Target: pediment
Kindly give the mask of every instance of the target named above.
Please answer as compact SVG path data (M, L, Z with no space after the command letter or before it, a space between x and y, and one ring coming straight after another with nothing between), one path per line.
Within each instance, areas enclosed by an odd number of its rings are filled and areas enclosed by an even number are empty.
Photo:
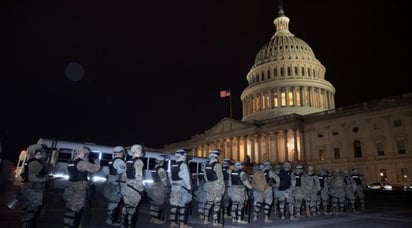
M225 118L223 119L211 128L205 132L206 134L210 136L210 135L225 134L223 133L233 132L237 130L244 129L248 127L248 125L246 124L230 118Z

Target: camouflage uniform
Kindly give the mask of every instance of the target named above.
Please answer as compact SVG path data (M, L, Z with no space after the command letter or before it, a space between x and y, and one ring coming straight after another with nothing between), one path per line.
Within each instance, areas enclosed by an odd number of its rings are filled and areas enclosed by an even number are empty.
M69 161L68 166L69 179L69 183L65 190L64 197L66 201L65 207L66 209L64 220L64 227L78 227L80 223L82 211L86 204L87 193L89 189L88 174L91 173L95 173L99 171L101 167L98 163L94 164L86 160L90 151L90 149L86 147L81 147L75 151L75 156L73 160Z
M320 192L321 188L318 176L314 174L314 170L312 166L309 166L307 170L307 174L304 179L304 187L306 195L306 203L307 215L310 216L316 215L318 211L317 207L317 203L318 193Z
M224 205L223 206L227 213L225 213L225 216L228 215L230 216L231 202L228 192L229 185L230 180L230 176L232 171L230 167L231 160L229 158L225 158L223 161L222 169L225 187L225 193L224 191L223 201Z
M213 226L220 226L218 220L218 216L220 209L223 196L225 189L222 167L218 160L217 160L220 153L216 150L214 150L209 153L209 159L210 159L207 163L205 167L205 180L208 182L207 201L205 205L204 217L204 224L209 224L208 220L209 216L209 213L212 208L213 212Z
M293 175L294 175L296 180L296 184L295 188L293 192L294 198L294 207L297 218L298 216L299 218L302 214L301 210L303 205L303 201L305 200L305 195L306 197L305 189L303 188L304 182L303 184L306 175L304 174L302 165L298 165L295 167L295 171Z
M24 164L24 172L22 173L24 184L22 192L23 199L22 206L22 214L21 218L24 228L35 227L37 217L40 211L43 206L43 200L45 187L45 183L48 179L48 178L44 163L41 159L46 159L41 155L45 153L42 148L42 146L38 144L30 145L27 150L30 156L29 160Z
M198 185L195 186L195 190L194 193L196 196L195 200L198 202L198 212L202 221L204 220L204 208L207 201L207 198L208 184L205 179L205 168L206 162L202 163L201 164L201 169L200 167L201 172L199 174L198 178L199 182Z
M254 216L253 220L256 221L257 220L257 216L260 212L263 203L264 207L264 211L265 217L264 222L266 223L270 223L272 222L269 218L270 209L273 202L273 191L272 186L275 181L275 175L276 175L272 169L272 164L268 161L266 161L263 165L263 171L265 176L265 180L267 184L267 188L260 195L261 197L255 199L255 207Z
M106 222L110 225L121 225L115 222L116 216L116 212L120 201L122 197L121 193L120 184L122 180L122 176L126 168L126 165L123 159L123 157L126 151L123 147L118 146L113 149L113 159L108 163L109 173L104 191L106 199L108 200L107 213L107 218Z
M326 171L327 170L321 169L318 177L321 189L319 195L318 193L317 204L318 212L322 212L321 211L326 215L330 214L329 213L329 200L330 202L329 195L329 179Z
M283 164L283 168L284 169L280 170L278 177L279 177L279 182L276 182L277 188L278 186L278 191L276 192L276 196L279 200L279 206L281 215L281 219L284 220L285 218L285 208L287 203L289 211L291 221L292 220L296 220L297 218L295 217L293 207L294 209L294 200L292 192L293 192L296 185L296 181L295 177L296 176L291 173L291 165L288 161Z
M347 212L355 212L355 197L356 185L354 181L349 173L349 171L344 171L345 189L345 205L347 208Z
M184 150L177 150L175 154L176 158L177 158L176 162L172 164L171 168L171 172L169 173L169 177L172 186L171 190L170 203L170 226L173 228L179 226L176 220L180 223L180 228L191 228L185 222L185 212L187 204L191 203L192 197L192 192L191 179L189 170L188 166L185 161L186 160L187 152Z
M281 166L279 164L275 164L274 169L274 175L275 173L273 180L272 188L273 194L273 198L274 204L273 202L274 208L274 214L277 215L279 211L278 212L279 202L279 197L278 199L277 195L279 183L279 177L278 175L281 169Z
M246 224L249 222L242 220L242 211L244 207L245 203L248 199L248 195L245 188L252 190L252 186L249 180L247 173L243 169L243 165L239 162L235 162L235 170L231 172L230 180L229 195L230 199L231 197L232 203L232 210L231 208L232 223Z
M359 169L353 169L352 178L354 181L356 185L355 197L358 199L359 199L360 203L361 211L364 211L365 209L365 199L364 190L366 186L366 182L363 175L359 173Z
M345 197L345 184L344 177L340 169L339 171L338 169L333 172L333 176L331 177L330 182L331 187L330 192L332 196L332 213L335 214L341 214L343 213Z
M131 158L126 161L126 169L122 178L126 181L121 183L121 193L123 196L123 200L125 205L122 209L122 227L133 227L134 220L136 213L137 206L139 205L144 190L143 179L143 170L144 164L141 158L143 155L143 149L141 145L136 144L131 147L130 154Z
M164 158L156 159L156 164L154 168L151 172L152 180L153 180L153 184L147 193L151 201L150 210L151 219L150 222L157 224L162 224L165 222L160 219L161 212L161 208L168 199L169 196L167 188L169 187L167 173L164 167Z

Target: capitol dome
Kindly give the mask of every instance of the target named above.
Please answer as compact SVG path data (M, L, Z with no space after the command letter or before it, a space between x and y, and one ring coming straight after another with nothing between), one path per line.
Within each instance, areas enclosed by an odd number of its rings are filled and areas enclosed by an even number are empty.
M243 107L243 116L242 121L266 120L271 118L296 113L294 114L304 115L336 108L335 107L334 97L335 93L335 89L331 83L325 80L325 68L316 57L310 46L303 40L294 36L289 30L289 18L284 15L282 4L279 5L278 16L274 21L277 30L268 43L263 46L257 54L255 60L254 64L247 75L248 87L242 92L241 99Z

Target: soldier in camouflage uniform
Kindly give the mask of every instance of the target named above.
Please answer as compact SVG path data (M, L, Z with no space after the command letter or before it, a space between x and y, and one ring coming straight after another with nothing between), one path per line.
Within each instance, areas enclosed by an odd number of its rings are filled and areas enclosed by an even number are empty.
M82 211L86 204L87 194L89 190L88 175L90 173L94 173L98 172L101 168L100 164L95 160L94 164L88 161L88 157L91 151L88 147L81 147L75 150L73 159L69 161L67 168L69 175L69 184L65 190L64 197L66 201L65 207L66 209L64 220L64 227L78 227L80 223Z
M108 201L107 212L107 217L106 224L113 225L117 226L121 224L115 221L117 209L120 201L122 197L121 193L120 184L122 180L122 176L126 168L126 165L124 159L124 155L127 153L125 148L121 146L117 146L113 148L112 161L108 162L109 174L107 178L107 182L104 191L105 196Z
M343 214L345 199L345 184L344 177L341 171L342 170L336 169L333 173L333 174L330 180L330 185L331 187L330 192L332 196L332 213L335 214Z
M153 184L147 193L150 199L151 206L150 207L150 212L151 218L150 222L156 224L162 224L165 222L160 219L161 213L161 207L165 204L166 200L169 200L169 194L168 190L169 184L167 173L164 167L165 159L163 156L155 160L156 164L153 170L151 170L151 174L153 182Z
M307 216L310 217L316 215L317 215L318 210L316 206L317 206L317 200L318 194L321 190L319 179L317 175L315 175L313 166L309 166L307 169L307 174L304 179L304 187L306 195L306 202Z
M296 165L294 173L291 175L294 175L296 180L296 184L295 188L293 192L294 198L294 207L297 218L302 216L302 214L301 210L303 206L303 202L305 199L306 194L303 187L304 181L306 175L303 170L303 166L299 164L297 165Z
M169 177L172 186L171 190L170 205L170 228L176 228L178 227L183 228L191 228L191 226L185 224L185 212L187 205L191 202L192 198L192 189L190 173L187 163L186 164L187 151L180 149L175 152L176 162L172 164L171 168L171 172L169 173Z
M198 177L199 183L196 187L194 193L196 196L195 200L198 202L198 211L200 219L201 220L203 221L205 217L204 216L204 208L206 204L207 200L208 183L206 182L205 177L205 170L206 162L202 162L204 163L201 163L201 169L200 167L201 172L200 172Z
M274 185L275 179L275 174L273 170L272 169L272 165L269 161L265 161L263 165L262 170L265 176L265 180L267 184L267 188L264 191L260 196L262 196L255 199L255 208L253 220L257 222L257 217L260 212L263 203L264 207L264 212L265 216L264 221L266 223L270 223L272 222L269 218L270 209L272 205L273 201L273 192L272 185Z
M229 216L230 218L231 212L230 214L231 205L231 201L228 192L229 185L231 172L232 172L231 167L230 169L231 159L229 158L224 158L223 160L222 169L225 187L225 192L223 197L223 201L224 205L223 206L225 210L225 216Z
M45 162L47 155L42 146L43 145L35 144L28 147L27 151L29 155L29 159L24 165L24 171L22 174L24 184L22 192L23 197L22 214L21 218L22 222L22 228L28 228L35 227L36 223L36 219L40 211L43 206L43 200L45 188L45 183L48 179L47 170L46 172Z
M225 189L223 174L222 167L218 160L220 152L217 150L212 150L209 154L209 160L206 164L205 169L205 179L208 184L207 199L205 206L204 214L205 216L204 220L204 224L209 224L209 221L208 221L210 210L213 210L213 226L223 226L220 223L219 225L218 216L220 209L223 196Z
M243 224L247 224L248 222L243 220L242 215L242 211L244 207L245 203L248 199L248 195L245 188L252 190L252 186L250 182L247 173L243 169L243 164L239 161L235 163L235 168L231 173L230 179L229 196L232 201L232 210L231 208L232 222L234 223Z
M360 203L360 209L361 211L365 211L365 199L364 190L366 186L366 182L363 175L359 173L359 169L356 168L352 170L352 178L354 181L356 185L355 195L356 199L359 199Z
M285 220L285 212L286 204L288 207L290 216L290 220L297 220L294 213L294 198L292 192L293 192L296 185L296 182L295 175L291 173L291 163L289 162L284 162L283 167L280 171L278 175L279 179L279 183L277 180L276 183L278 190L276 196L279 200L279 205L281 216L281 220Z
M274 171L275 175L273 179L272 189L273 193L273 201L274 215L277 215L279 211L278 209L279 207L279 198L276 196L279 194L277 194L279 183L279 176L278 176L281 169L281 165L277 164L275 164L274 167Z
M143 181L143 170L144 164L141 158L143 157L143 148L140 144L136 144L131 147L129 154L132 157L126 161L126 169L124 173L122 179L126 181L121 183L121 193L123 196L123 200L125 205L122 209L122 227L134 227L134 219L136 215L136 210L138 206L143 195L144 188Z
M322 212L326 215L329 215L329 200L330 202L329 195L329 180L327 172L325 169L320 169L318 177L321 189L319 193L318 192L317 203L318 213Z
M344 171L345 189L345 206L347 210L347 212L356 212L355 203L356 198L355 197L356 185L350 174L348 170L346 170Z

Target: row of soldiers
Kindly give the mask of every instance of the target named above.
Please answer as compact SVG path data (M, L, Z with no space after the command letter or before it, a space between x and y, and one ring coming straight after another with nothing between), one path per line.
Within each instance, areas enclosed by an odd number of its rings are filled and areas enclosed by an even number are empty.
M209 224L209 215L212 210L213 226L221 226L218 220L220 212L225 209L230 212L233 224L247 224L250 220L250 216L253 215L253 221L257 221L258 217L263 207L264 223L271 223L270 216L271 209L274 208L275 214L279 214L282 220L289 216L290 220L297 220L301 215L314 216L321 214L342 214L345 209L349 212L364 211L365 207L364 195L365 181L358 169L353 169L351 173L337 169L333 171L331 170L320 169L319 173L315 173L313 166L308 166L305 173L302 165L297 164L293 170L290 162L284 162L282 166L278 165L273 166L269 161L262 164L254 166L251 175L247 174L242 163L237 161L231 170L231 159L224 158L222 167L218 161L219 151L215 150L209 153L210 160L204 166L204 175L205 181L201 184L196 192L199 202L199 212L205 224ZM247 212L249 219L244 218ZM358 207L354 204L359 201ZM252 213L249 207L253 207Z
M279 210L282 220L287 214L292 221L302 214L302 203L305 202L308 215L314 215L322 212L326 214L343 212L346 202L349 202L351 210L355 210L355 198L359 198L362 210L364 210L364 203L363 190L364 183L362 175L355 168L352 175L345 177L341 171L329 172L322 170L316 176L312 167L308 167L305 173L301 165L297 165L292 173L290 162L283 163L283 168L276 164L273 170L270 161L255 167L253 175L246 174L243 163L236 161L232 170L230 159L223 159L223 166L219 162L220 150L212 150L209 154L209 160L203 167L203 182L193 194L192 189L191 175L186 162L187 150L177 150L175 154L176 162L171 164L170 172L166 172L164 165L165 157L156 159L156 165L152 172L153 186L146 192L150 199L150 208L151 222L155 224L163 224L161 210L166 203L170 207L169 219L171 228L191 228L187 224L187 207L194 196L200 203L199 207L204 224L210 224L210 214L213 226L222 226L224 208L228 208L233 223L240 224L246 224L250 221L244 219L245 214L252 214L245 205L253 205L253 220L256 220L263 206L266 223L271 223L269 217L272 206ZM136 211L144 193L143 149L141 145L135 144L129 151L119 145L113 149L113 158L109 165L109 173L104 191L104 196L108 201L106 222L111 225L125 227L132 227L136 222ZM89 191L88 174L98 172L101 168L98 161L89 161L88 156L91 151L86 147L82 147L75 150L73 159L68 162L69 183L63 194L66 209L64 220L64 227L79 227L82 213L87 203L87 195ZM45 164L46 154L42 145L35 144L28 147L29 158L25 165L23 174L24 184L22 193L23 208L22 221L23 227L34 227L40 210L43 206L45 185L49 178ZM116 210L121 209L120 220L116 215ZM202 191L206 197L201 199ZM348 190L352 190L352 196Z
M106 223L113 226L130 227L135 227L138 206L144 194L144 164L142 160L144 153L142 145L134 144L129 151L120 145L113 148L113 158L109 163L109 173L103 194L108 201ZM171 227L190 228L186 223L185 215L187 211L187 206L192 200L192 187L189 169L186 163L187 150L177 150L175 154L176 160L171 166L171 172L166 172L163 164L164 158L157 159L157 164L152 173L153 185L147 192L151 200L151 222L160 223L160 208L166 201L170 206L170 215ZM90 201L90 191L91 185L88 180L90 174L99 172L102 168L99 161L91 161L89 157L91 150L87 147L80 147L75 150L72 159L68 162L67 169L69 176L69 182L63 193L65 204L64 227L78 227L82 224L87 227L87 223L81 222L87 220L81 217ZM22 212L21 219L23 228L30 228L35 227L41 210L45 205L46 184L50 178L46 165L47 155L46 148L39 144L33 144L27 148L28 154L28 159L25 163L22 176L24 184L19 199L22 203ZM117 219L116 213L119 208L122 215ZM149 195L154 192L163 194Z

